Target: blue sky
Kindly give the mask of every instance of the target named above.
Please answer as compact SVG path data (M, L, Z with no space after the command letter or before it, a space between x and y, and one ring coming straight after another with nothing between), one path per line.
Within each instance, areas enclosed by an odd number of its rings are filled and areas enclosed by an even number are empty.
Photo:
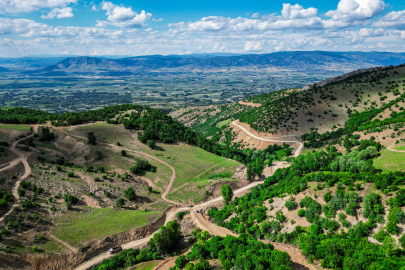
M211 0L201 1L194 0L184 1L141 0L135 1L124 0L98 1L64 0L0 0L0 57L16 57L28 55L56 54L81 55L127 55L209 53L218 52L243 53L268 53L278 51L301 50L390 51L405 52L405 1L361 0L320 1L307 0L295 2L274 0L263 0L247 1L231 0L215 1Z

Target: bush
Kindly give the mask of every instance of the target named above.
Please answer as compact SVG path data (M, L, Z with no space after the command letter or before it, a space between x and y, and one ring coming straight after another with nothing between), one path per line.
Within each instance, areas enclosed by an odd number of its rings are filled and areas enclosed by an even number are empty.
M126 150L121 150L121 152L120 152L122 156L126 156L127 154Z
M305 216L305 212L307 212L303 209L299 209L301 210L298 210L297 215L300 217L304 217Z
M66 194L64 198L64 199L66 203L71 202L69 203L76 204L78 201L78 199L74 196L70 194Z
M137 159L136 165L130 168L130 170L132 173L137 174L141 172L141 171L150 170L152 167L150 163L146 160L140 159L138 161Z
M116 202L116 206L119 207L121 207L125 205L125 202L123 198L119 198Z
M20 184L21 188L26 189L30 188L31 186L31 182L29 181L21 181Z
M136 194L133 188L131 187L127 188L124 192L124 197L128 199L130 201L131 201L135 200L136 196Z
M147 140L147 142L146 143L149 148L154 149L155 145L155 140Z
M289 211L295 210L297 208L298 204L294 201L289 201L285 203L285 205Z
M89 132L87 135L88 139L88 143L92 145L95 145L97 140L96 139L96 138L93 132Z
M24 196L26 192L25 190L21 189L18 190L18 195L20 196Z
M68 171L67 173L67 177L72 178L74 175L73 171Z

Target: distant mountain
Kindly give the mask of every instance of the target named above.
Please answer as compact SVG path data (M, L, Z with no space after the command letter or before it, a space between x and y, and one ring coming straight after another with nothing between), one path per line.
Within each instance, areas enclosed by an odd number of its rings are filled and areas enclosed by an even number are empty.
M19 71L37 69L42 69L66 59L66 56L48 57L40 56L37 56L33 57L11 58L0 58L0 65L9 69Z
M297 52L280 52L268 54L231 55L219 56L212 54L203 54L182 56L174 55L165 56L157 55L130 57L118 59L114 59L101 57L91 57L85 56L68 58L44 68L29 72L29 74L46 74L50 72L66 72L66 74L94 74L107 75L111 73L118 74L121 72L126 75L134 73L139 73L157 70L165 70L182 68L182 71L199 69L204 70L209 69L247 67L259 68L274 67L298 70L306 70L343 69L342 73L349 70L375 66L382 66L397 65L405 63L405 53L367 52L333 52L317 51L303 52L299 51Z
M0 73L3 72L7 72L10 71L6 68L0 66Z

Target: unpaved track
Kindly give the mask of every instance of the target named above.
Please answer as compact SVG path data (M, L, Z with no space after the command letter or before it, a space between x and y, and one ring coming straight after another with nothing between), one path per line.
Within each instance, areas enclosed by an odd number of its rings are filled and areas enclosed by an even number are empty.
M273 142L288 143L296 143L300 145L294 153L294 157L298 157L301 153L303 149L304 145L299 141L292 141L280 140L268 139L261 137L255 135L250 132L245 128L244 127L237 124L237 120L236 120L232 122L232 126L233 125L239 128L245 133L249 136L256 139L263 141Z
M292 262L294 263L292 269L295 270L305 269L314 270L322 269L323 268L308 263L305 257L297 247L287 244L272 242L264 240L259 240L265 243L269 243L273 245L275 249L286 252L290 255ZM228 229L218 226L210 222L200 213L195 213L193 212L191 216L198 222L199 226L202 230L206 230L209 231L211 235L217 236L226 237L226 235L232 235L236 237L239 236Z
M66 242L62 240L51 234L49 234L51 238L52 238L60 243L75 253L78 253L79 250L78 249L73 247Z
M31 134L31 135L14 142L10 150L19 156L18 157L18 158L10 162L10 165L0 170L1 171L12 168L20 162L22 162L24 166L25 171L24 175L19 178L16 182L12 190L12 193L14 197L14 203L10 210L6 213L0 218L0 222L8 215L13 211L13 209L19 205L19 200L20 198L18 194L18 190L20 185L20 182L26 178L31 174L31 168L27 160L28 156L29 156L33 153L31 152L27 152L21 151L16 149L16 145L21 141L29 138L33 136L35 134ZM9 166L13 164L13 166Z
M151 158L169 167L172 171L172 175L170 181L162 195L162 199L173 204L179 205L180 203L168 200L166 196L168 194L176 176L174 168L170 165L163 161L158 159L155 157L145 153L102 142L97 142L102 145L107 145L117 149L124 150L137 153ZM193 212L195 211L217 203L223 200L222 196L221 196L201 204L190 207L181 207L170 210L166 215L165 226L170 221L175 219L177 213L184 211L189 211ZM103 259L107 259L113 256L109 252L105 252L76 267L76 270L85 270L100 263ZM122 249L137 248L146 245L156 232L155 232L147 237L139 240L129 242L122 245ZM300 146L296 150L293 156L297 157L301 152L303 148L303 144L298 141L271 140L255 136L244 128L236 124L235 124L247 133L248 135L260 140L275 142L283 142L298 143ZM256 186L265 182L263 181L258 181L234 191L234 196L243 193ZM167 269L165 262L172 262L173 258L171 258L158 265L159 269ZM213 231L217 233L224 233L223 228L212 228ZM282 162L276 162L272 174L276 171L278 167L282 165ZM81 136L73 135L63 130L68 136L77 137L87 140L88 139ZM316 268L308 268L312 270ZM231 231L230 234L234 234Z
M169 183L166 188L161 197L165 201L175 205L182 206L186 205L184 204L179 202L173 201L167 198L167 194L169 193L174 181L176 177L176 173L174 167L163 161L151 155L146 153L115 145L104 142L97 141L97 144L109 146L118 150L123 150L139 154L150 158L155 160L160 163L168 167L169 167L172 172ZM60 130L64 133L72 137L86 140L88 139L84 137L76 134L72 134L68 132L64 129L58 129ZM162 190L155 185L151 182L147 181L149 185L150 184L154 185L151 186L158 190ZM83 126L85 125L80 125Z
M398 150L393 148L395 148L395 144L391 144L393 145L389 145L387 148L387 150L395 152L398 152L405 153L405 150Z

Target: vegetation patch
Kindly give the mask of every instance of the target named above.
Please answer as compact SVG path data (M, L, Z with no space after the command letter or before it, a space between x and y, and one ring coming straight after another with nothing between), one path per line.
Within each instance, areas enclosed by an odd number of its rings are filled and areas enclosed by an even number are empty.
M70 211L59 217L55 218L54 222L58 225L51 232L60 239L67 242L73 246L78 246L82 243L88 242L94 239L99 239L108 235L126 231L135 228L142 227L148 225L150 221L158 219L162 214L162 212L146 212L138 210L130 210L114 208L94 209L84 207L79 211Z

